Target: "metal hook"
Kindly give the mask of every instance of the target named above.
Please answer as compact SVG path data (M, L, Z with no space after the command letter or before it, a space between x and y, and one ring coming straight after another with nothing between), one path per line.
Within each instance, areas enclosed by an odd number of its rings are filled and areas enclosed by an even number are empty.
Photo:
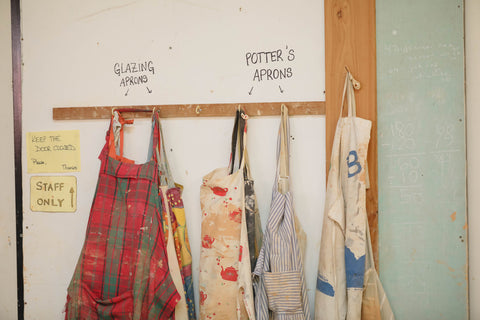
M201 105L197 105L195 111L198 116L202 110L200 106Z

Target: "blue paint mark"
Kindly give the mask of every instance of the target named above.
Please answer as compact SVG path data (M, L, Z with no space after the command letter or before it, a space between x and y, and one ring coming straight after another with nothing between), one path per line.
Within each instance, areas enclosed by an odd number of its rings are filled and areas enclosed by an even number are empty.
M347 288L363 288L364 277L365 269L365 254L358 259L355 258L355 256L347 246L345 246L345 260L346 276L346 280Z
M361 172L362 167L358 161L358 155L356 151L355 150L351 150L353 151L350 151L348 156L346 160L347 160L348 169L348 178L352 177ZM358 167L356 169L353 173L350 173L350 168L352 167L354 166ZM353 160L351 162L350 160L350 156L353 156Z
M331 297L334 297L334 290L333 288L322 275L318 274L317 277L317 282L316 286L317 290Z

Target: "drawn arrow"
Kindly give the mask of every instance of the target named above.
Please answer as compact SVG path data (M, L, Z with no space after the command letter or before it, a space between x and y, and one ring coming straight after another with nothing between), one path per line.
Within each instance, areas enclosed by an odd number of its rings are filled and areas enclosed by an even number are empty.
M128 87L126 94L125 92L125 96L127 96L129 91L129 89Z
M73 209L74 205L74 189L72 186L69 191L71 195L71 206Z
M252 85L250 92L249 90L249 95L251 95L253 90L253 86Z
M147 86L146 88L149 94L150 93L154 90L150 90Z
M283 90L282 89L280 86L281 85L279 85L280 92L283 93L285 91Z

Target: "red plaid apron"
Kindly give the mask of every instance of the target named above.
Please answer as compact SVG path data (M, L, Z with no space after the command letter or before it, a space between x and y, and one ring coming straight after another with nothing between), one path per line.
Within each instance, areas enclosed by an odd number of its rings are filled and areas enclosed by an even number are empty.
M151 160L143 164L135 164L130 160L123 158L123 125L127 122L116 113L117 127L113 116L106 138L106 143L99 157L101 165L97 187L89 218L84 245L68 290L66 310L66 319L167 319L171 317L179 297L171 278L165 253L165 247L160 215L161 207L158 192L158 173L156 152L152 152ZM116 155L114 137L115 127L120 128L120 155ZM158 146L158 130L153 130L153 146ZM157 127L157 117L153 117L153 128Z

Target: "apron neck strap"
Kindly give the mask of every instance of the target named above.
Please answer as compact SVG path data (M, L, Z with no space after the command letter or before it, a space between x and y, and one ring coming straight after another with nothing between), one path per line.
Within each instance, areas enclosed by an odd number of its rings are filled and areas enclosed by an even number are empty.
M349 71L348 70L345 79L344 87L342 97L342 103L341 105L339 118L343 117L342 116L345 99L347 103L347 107L348 117L356 117L356 106L354 92L354 88L360 88L360 83L356 80L353 77Z
M113 110L109 129L106 136L106 144L101 154L102 158L107 155L112 158L127 163L134 163L134 161L124 157L124 125L134 123L134 119L124 119L119 110ZM155 114L158 113L154 110L152 116L152 133L149 150L149 159L158 162L154 146L158 145L159 133L157 129L157 121L155 121ZM120 111L137 111L134 109L124 109ZM139 111L145 111L144 109Z
M129 120L124 119L120 113L116 111L114 111L111 118L111 122L108 135L109 151L108 155L113 158L117 160L132 163L134 161L124 158L123 154L124 148L124 124L133 124L133 119Z
M277 189L280 193L284 194L289 191L289 148L290 150L289 141L289 130L288 109L285 105L281 105L281 121L278 135L277 144L277 171L275 184L278 189Z
M232 134L231 151L229 167L229 173L232 174L235 169L236 158L237 148L239 151L238 162L238 169L243 168L245 163L246 143L247 121L248 117L243 110L239 108L236 113L235 122Z
M175 183L172 175L168 161L167 156L165 149L164 137L161 125L159 113L158 111L154 113L154 130L157 134L157 144L154 143L155 149L154 155L158 164L159 176L160 181L160 185L166 185L170 188L175 187Z

